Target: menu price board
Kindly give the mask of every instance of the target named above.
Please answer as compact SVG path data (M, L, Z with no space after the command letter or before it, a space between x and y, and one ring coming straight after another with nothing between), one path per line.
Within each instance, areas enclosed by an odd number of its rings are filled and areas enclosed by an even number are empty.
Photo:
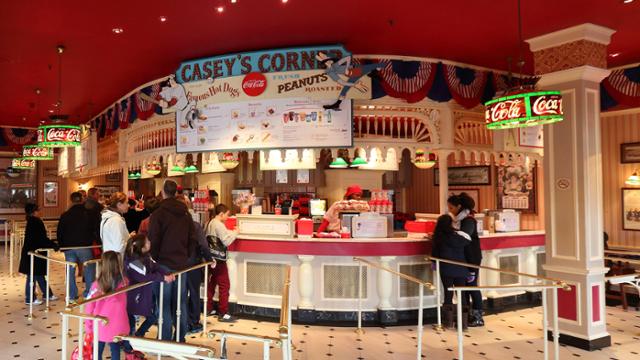
M351 102L347 101L342 103L340 110L325 110L322 106L334 100L318 100L307 98L292 98L215 104L211 104L199 109L198 117L190 122L177 121L177 153L190 152L296 148L331 147L351 147L353 143Z

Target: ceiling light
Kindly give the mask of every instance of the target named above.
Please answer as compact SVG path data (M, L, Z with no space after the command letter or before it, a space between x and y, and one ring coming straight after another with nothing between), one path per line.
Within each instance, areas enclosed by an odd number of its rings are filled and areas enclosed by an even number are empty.
M114 34L119 34L123 33L124 30L121 28L113 28L112 31Z
M193 165L187 166L184 170L185 173L197 173L199 171L197 167Z
M625 182L625 184L633 186L637 186L640 185L640 177L637 170L633 170L635 171L629 176Z
M629 4L633 2L635 0L623 0L624 5L625 4Z
M236 0L231 0L231 3L235 3L238 1Z
M369 164L367 162L367 161L362 158L363 157L357 156L352 162L350 166L351 167L358 167Z
M167 20L168 19L164 16L160 16L159 19L161 22L166 22Z
M47 112L52 113L55 111L52 109L51 109Z
M620 54L618 51L617 53L613 53L608 56L612 57L616 57L620 55Z
M216 9L218 13L222 13L224 11L224 7L220 6L219 5Z
M282 3L286 3L289 1L287 0L282 0Z
M332 162L329 166L331 168L346 168L348 167L348 163L341 157L338 157L337 159Z

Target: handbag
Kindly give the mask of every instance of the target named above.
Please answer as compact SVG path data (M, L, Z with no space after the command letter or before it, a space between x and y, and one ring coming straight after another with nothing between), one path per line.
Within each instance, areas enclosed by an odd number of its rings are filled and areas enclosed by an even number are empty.
M83 359L88 360L92 360L93 354L93 332L89 332L85 334L82 345L83 347ZM79 360L79 349L80 343L74 350L71 355L71 360Z
M213 258L222 261L226 261L228 255L227 248L221 240L216 236L211 235L207 235L207 240Z

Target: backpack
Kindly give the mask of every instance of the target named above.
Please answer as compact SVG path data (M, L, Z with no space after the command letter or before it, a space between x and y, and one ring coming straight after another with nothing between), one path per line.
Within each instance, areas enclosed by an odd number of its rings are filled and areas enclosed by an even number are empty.
M206 238L210 248L212 256L215 260L226 261L228 256L227 246L225 246L223 242L216 236L211 235L207 235Z

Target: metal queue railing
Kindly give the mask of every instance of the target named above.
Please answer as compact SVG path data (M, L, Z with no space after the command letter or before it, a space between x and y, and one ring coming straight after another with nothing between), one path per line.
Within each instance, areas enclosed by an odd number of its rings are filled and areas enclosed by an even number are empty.
M270 360L270 344L273 344L282 349L282 360L292 360L292 328L290 298L291 276L291 266L286 266L285 281L283 287L281 304L280 319L278 330L278 337L274 337L222 330L211 330L208 334L209 338L213 339L216 335L220 336L221 350L220 355L221 359L226 359L226 342L228 338L240 340L259 342L263 344L263 360Z
M507 285L485 286L455 286L448 289L450 291L455 291L457 300L457 317L458 353L457 359L464 360L464 341L462 320L462 291L477 291L481 290L494 291L513 291L542 290L543 324L543 355L545 360L549 358L547 337L548 329L547 296L547 291L551 289L553 306L552 323L552 329L554 349L554 360L560 360L559 351L558 306L558 301L557 290L560 289L567 291L571 290L570 286L562 280L524 273L455 261L428 256L425 259L436 262L436 272L433 277L439 277L439 266L441 262L465 267L488 270L513 275L527 277L543 281L543 284L535 285ZM438 307L438 312L440 312L440 301L438 297L437 301ZM440 281L438 278L437 283L439 289ZM553 284L544 284L545 281Z
M4 256L7 257L9 256L8 249L10 241L9 242L10 237L9 233L8 228L9 219L5 218L0 218L0 219L3 223L4 231L4 238L3 236L4 244Z
M132 347L138 351L150 353L158 353L164 356L170 356L179 359L217 360L222 360L222 359L215 357L215 349L206 346L191 344L179 343L171 341L152 339L130 336L115 336L116 341L127 341Z
M422 355L423 323L424 297L424 289L425 287L430 290L434 289L433 284L403 273L394 270L370 261L360 257L354 257L353 260L359 263L358 276L358 303L357 307L358 319L356 333L363 334L362 323L362 268L363 264L374 268L388 272L411 282L417 283L419 286L419 301L418 314L417 337L417 359L421 359ZM439 294L436 287L436 296L439 300Z
M180 334L181 306L182 298L180 289L183 280L181 276L189 272L200 268L204 268L205 276L205 280L208 276L208 269L210 265L215 264L215 261L202 263L188 268L184 270L172 273L177 277L178 290L176 316L175 326L176 330L176 339L180 339ZM71 311L77 308L117 295L124 294L135 289L154 284L150 281L124 287L112 292L81 301L75 304L67 305L67 310ZM158 325L157 323L158 332L158 340L162 340L162 335L163 313L164 308L163 299L164 282L160 282ZM203 334L206 334L207 320L206 305L203 308ZM61 355L63 360L66 359L66 347L64 347ZM204 280L205 294L207 293L208 282ZM65 313L62 313L63 318L63 322L68 321ZM83 338L80 338L79 343L82 343ZM67 332L63 329L63 336ZM158 359L162 354L158 352Z
M108 325L108 319L101 316L90 315L82 313L78 313L71 311L63 311L59 313L62 315L62 337L61 352L64 354L62 359L66 360L67 346L67 334L69 331L69 327L68 318L70 317L79 319L79 336L78 347L79 351L78 355L78 359L83 359L84 329L84 320L92 320L93 334L92 359L98 359L99 328L98 327L99 321L102 321L104 325Z
M5 219L5 253L7 249L6 241L8 236L9 242L9 273L10 277L14 277L16 259L18 260L21 253L21 250L24 244L24 236L26 228L26 220L15 220ZM57 225L58 221L56 220L42 220L45 224L45 228L49 237L52 238L55 233L54 225ZM6 235L9 228L11 229L10 234L11 235ZM8 225L9 221L12 224Z

